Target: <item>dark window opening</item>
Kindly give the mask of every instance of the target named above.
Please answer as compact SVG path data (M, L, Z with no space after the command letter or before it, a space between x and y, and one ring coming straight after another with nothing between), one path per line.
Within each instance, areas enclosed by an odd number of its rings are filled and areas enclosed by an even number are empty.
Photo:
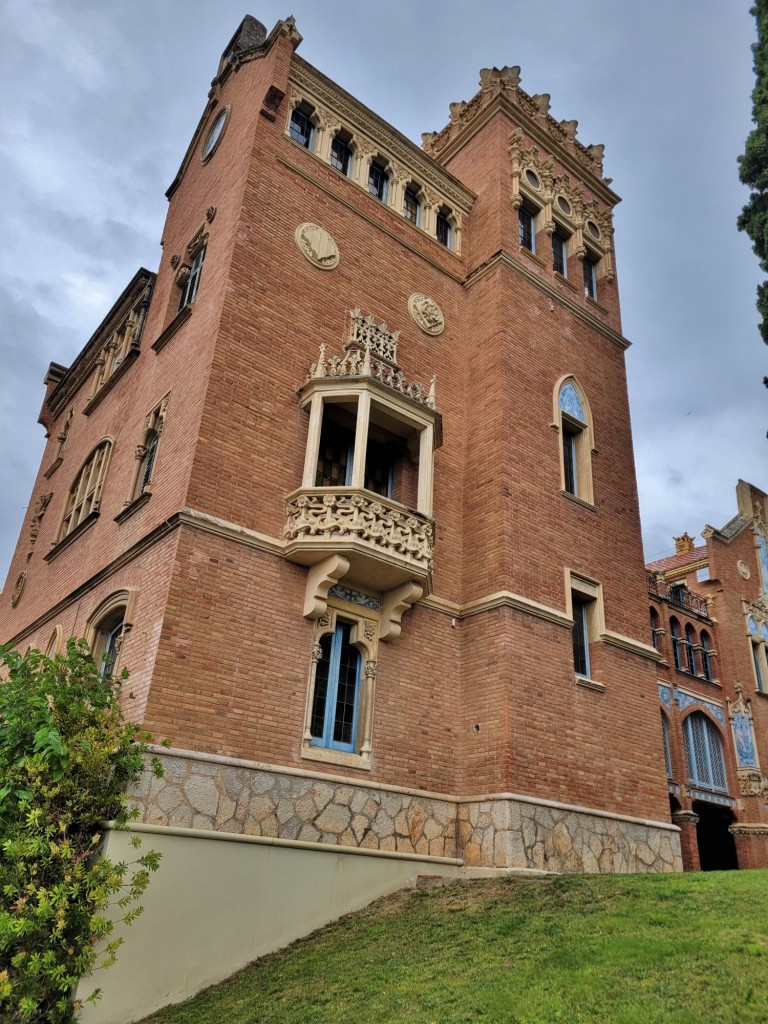
M346 176L349 172L351 161L351 150L348 144L337 135L332 141L331 150L331 165Z
M587 602L573 594L572 603L574 623L572 632L574 668L576 675L589 678L589 643Z
M294 110L291 117L290 128L290 137L305 148L310 149L313 135L313 126L308 111L299 107Z
M520 246L532 252L534 251L535 238L534 229L534 218L531 212L524 207L521 206L518 211L519 225L519 242Z
M566 240L560 235L556 233L552 237L553 269L564 277L567 277L567 269Z

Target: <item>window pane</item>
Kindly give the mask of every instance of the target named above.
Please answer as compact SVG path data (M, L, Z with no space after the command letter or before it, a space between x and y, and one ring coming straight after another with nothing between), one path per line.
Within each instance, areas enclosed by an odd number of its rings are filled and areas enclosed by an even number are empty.
M596 299L596 282L595 265L587 256L582 260L583 270L584 286L586 294L593 299Z
M339 670L334 719L333 739L335 743L347 745L352 744L354 740L356 700L360 661L360 654L349 642L351 627L348 623L340 626L341 639L340 643Z
M662 726L662 733L666 770L667 778L672 780L672 765L669 738L669 732L667 720L663 712L661 716Z
M351 480L352 464L352 456L354 448L354 435L352 431L332 422L324 422L322 427L315 486L320 487L340 487L347 486Z
M416 224L418 223L419 202L414 192L410 190L406 190L404 194L403 214L405 218Z
M586 603L574 595L572 600L574 623L572 635L573 639L573 650L574 668L577 675L589 677L589 657L587 623L587 607Z
M312 133L312 124L310 118L303 111L296 109L293 113L291 118L290 133L291 137L301 145L308 149L310 149Z
M556 233L552 237L553 261L553 269L565 277L567 272L566 255L566 247L564 239Z
M311 736L315 738L323 738L330 662L330 652L332 637L329 633L320 639L320 645L322 653L321 658L316 667L315 683L310 730Z
M369 171L368 184L368 191L377 198L383 202L386 200L386 192L388 177L383 169L378 164L371 164Z
M530 212L523 207L520 207L518 212L519 220L519 244L530 251L534 251L533 217Z
M562 432L563 448L564 472L564 488L569 494L577 495L576 437L572 431L568 430L564 423Z
M447 218L442 214L438 214L436 224L436 236L438 241L446 247L450 247L450 224Z
M340 139L337 137L332 141L331 152L331 165L346 175L349 173L349 169L351 154L349 147Z

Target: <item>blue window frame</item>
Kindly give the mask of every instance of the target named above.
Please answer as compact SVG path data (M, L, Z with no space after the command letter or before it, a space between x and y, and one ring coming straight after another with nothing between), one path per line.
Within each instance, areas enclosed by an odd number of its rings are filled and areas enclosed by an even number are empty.
M361 654L350 642L352 624L343 622L338 624L334 632L323 636L320 641L321 655L316 668L310 731L312 745L341 751L354 752L355 746L361 671Z

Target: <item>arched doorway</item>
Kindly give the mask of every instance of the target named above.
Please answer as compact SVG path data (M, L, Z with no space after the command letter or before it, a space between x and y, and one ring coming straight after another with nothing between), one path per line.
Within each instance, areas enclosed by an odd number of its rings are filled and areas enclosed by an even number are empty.
M703 801L693 801L692 810L700 817L696 827L699 856L701 871L738 869L738 864L734 839L728 828L735 821L732 812L727 808L716 804Z

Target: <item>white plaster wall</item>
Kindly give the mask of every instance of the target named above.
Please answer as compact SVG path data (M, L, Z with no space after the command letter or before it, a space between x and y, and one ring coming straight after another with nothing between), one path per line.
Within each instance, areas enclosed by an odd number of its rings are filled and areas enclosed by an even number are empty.
M141 902L145 910L131 928L117 931L126 937L115 965L82 982L77 997L84 998L98 986L103 998L83 1011L82 1024L128 1024L170 1002L178 1002L237 971L240 967L381 896L412 884L417 873L459 874L459 861L210 832L139 825L144 850L153 849L162 853L162 862ZM112 831L107 838L107 854L114 860L134 860L136 855L130 846L130 833Z

